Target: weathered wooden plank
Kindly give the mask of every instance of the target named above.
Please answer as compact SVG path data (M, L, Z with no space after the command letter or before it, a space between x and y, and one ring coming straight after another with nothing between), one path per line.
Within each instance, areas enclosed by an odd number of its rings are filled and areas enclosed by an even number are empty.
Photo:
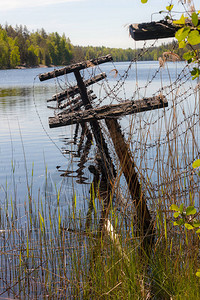
M63 75L68 74L75 71L84 69L90 67L91 67L104 63L109 62L114 60L110 54L107 55L102 57L96 58L98 59L93 59L75 64L70 65L60 69L45 73L41 74L40 74L39 78L41 82L42 81L57 77Z
M84 111L75 112L68 114L62 113L58 116L52 117L49 118L49 124L50 128L64 126L78 123L83 122L90 122L95 120L99 120L109 118L120 117L124 115L128 115L145 111L161 108L169 106L167 100L164 96L160 95L155 97L149 98L145 98L140 100L132 101L126 101L119 104L110 105L106 105L101 107L88 109Z
M73 113L73 112L78 110L84 105L81 99L80 101L79 101L75 104L71 106L67 109L59 113L58 114L58 115L62 115L63 113L66 114ZM91 102L97 98L97 96L95 95L90 95L89 97L88 95L90 102ZM66 106L61 107L63 108ZM69 106L68 104L67 106Z
M163 21L156 22L137 24L133 24L129 25L129 32L132 38L137 41L141 40L145 40L156 39L174 37L176 32L179 28L171 23L170 22L161 20Z
M72 98L64 103L59 105L58 109L59 107L59 109L63 109L67 107L68 106L70 106L70 108L76 105L77 103L82 102L81 95L76 96L78 97ZM94 91L91 90L87 91L88 96L90 96L93 92Z
M180 26L173 23L172 20L159 20L161 21L154 22L137 24L133 24L129 25L129 32L132 38L137 41L142 40L158 39L174 37L177 30L180 29ZM186 19L186 23L187 25L192 27L193 25L191 20L190 19ZM199 20L199 26L200 24L200 18Z
M67 98L72 97L79 93L80 93L80 91L78 85L71 87L60 93L54 95L51 99L47 100L47 102L56 101L59 103ZM97 75L94 77L85 81L84 80L85 87L87 87L97 82L98 82L107 77L106 73L102 73L98 75Z

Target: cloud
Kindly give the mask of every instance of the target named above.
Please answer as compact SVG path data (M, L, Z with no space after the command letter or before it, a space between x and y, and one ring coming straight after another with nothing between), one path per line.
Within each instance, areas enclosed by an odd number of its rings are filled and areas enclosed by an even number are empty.
M65 3L69 2L73 2L84 1L82 0L0 0L0 11L15 10L13 9L22 8L31 8L40 6L44 6L48 5Z

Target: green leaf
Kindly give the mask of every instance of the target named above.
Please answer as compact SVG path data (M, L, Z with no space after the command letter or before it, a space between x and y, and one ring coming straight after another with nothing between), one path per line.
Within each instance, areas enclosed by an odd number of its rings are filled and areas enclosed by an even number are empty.
M197 234L200 233L200 229L199 228L196 232Z
M200 73L200 70L197 68L193 68L192 72L191 70L192 80L193 80L199 77Z
M184 205L183 202L180 206L179 210L182 214L183 213L183 209Z
M175 204L173 204L170 206L170 210L179 211L179 207Z
M186 36L187 38L190 31L190 28L188 27L184 27L180 29L176 32L175 37L178 41L179 42L183 41L184 39L185 41Z
M194 51L190 51L188 52L187 52L183 54L183 58L188 61L189 60L193 58L194 58Z
M198 17L197 13L193 12L192 15L192 22L194 25L195 26L199 25L198 24Z
M181 25L185 25L186 16L185 18L183 14L182 14L181 18L178 20L173 21L174 24Z
M199 269L196 273L196 276L199 277L200 277L200 271Z
M200 167L200 159L198 159L194 161L192 165L192 166L194 169Z
M190 32L187 39L188 43L192 45L196 45L200 43L200 35L198 30L194 30Z
M179 41L179 47L180 49L185 48L186 44L186 42L185 41L181 41L180 43Z
M174 218L178 218L180 214L180 212L176 212L173 214Z
M175 227L176 226L178 226L176 225L180 226L184 224L184 223L183 219L179 219L181 220L178 220L173 223Z
M200 227L200 222L199 222L195 220L194 219L193 226L197 228Z
M189 230L195 229L194 228L191 224L187 223L185 223L185 228Z
M196 214L196 208L195 210L194 206L188 206L186 210L186 214L187 216Z
M140 1L144 4L148 2L148 0L142 0Z
M174 5L168 5L170 6L166 6L166 9L170 12L172 9Z

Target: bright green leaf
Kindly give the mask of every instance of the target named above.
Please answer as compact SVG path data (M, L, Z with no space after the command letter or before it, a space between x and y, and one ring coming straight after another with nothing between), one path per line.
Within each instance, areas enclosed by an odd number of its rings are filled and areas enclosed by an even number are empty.
M200 159L198 159L194 161L192 165L192 166L194 169L200 167Z
M193 68L192 72L191 70L192 80L193 80L199 77L200 75L200 70L197 68Z
M176 32L175 37L180 43L182 41L185 40L186 36L187 38L190 31L190 28L188 27L184 27L180 29Z
M194 25L195 26L199 25L198 24L198 17L197 13L193 12L192 15L192 22Z
M200 277L200 270L196 272L196 276L199 277Z
M170 6L166 6L166 9L170 12L173 8L174 5L168 5Z
M197 228L200 227L200 222L199 222L195 220L193 224L193 226Z
M183 14L182 14L181 18L178 20L173 21L174 24L181 25L185 25L186 16L185 18Z
M188 208L187 206L186 213L187 217L188 215L192 215L196 214L196 208L195 210L194 206L189 206Z
M170 206L170 210L179 211L179 207L175 204L173 204Z
M190 32L187 39L188 43L192 45L196 45L200 43L200 35L198 30L194 30Z
M174 218L178 218L180 214L180 212L176 212L173 214Z
M183 213L183 209L184 205L183 202L180 206L179 210L182 214Z
M199 228L196 232L197 234L200 233L200 229Z
M180 49L185 48L186 44L186 42L185 41L181 41L180 43L179 41L179 47Z
M185 228L189 230L195 229L194 228L191 224L187 223L185 223Z
M179 219L181 220L178 220L173 223L175 227L176 226L178 226L176 225L180 226L184 224L184 223L183 219Z

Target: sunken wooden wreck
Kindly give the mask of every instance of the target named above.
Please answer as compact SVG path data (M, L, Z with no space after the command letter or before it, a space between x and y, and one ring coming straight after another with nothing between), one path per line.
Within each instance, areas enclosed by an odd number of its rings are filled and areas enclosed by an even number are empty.
M152 220L144 195L142 193L138 175L135 169L134 159L128 145L123 136L118 120L121 116L167 107L168 103L166 99L163 95L158 95L153 97L140 99L135 101L131 100L125 100L118 104L106 105L94 108L93 104L96 97L91 89L87 90L87 87L97 82L106 78L106 74L102 73L90 79L84 81L81 75L80 70L100 64L112 61L111 55L107 55L99 58L71 65L64 68L43 74L38 78L42 81L73 72L77 81L77 85L71 87L47 100L48 101L57 104L53 107L62 110L54 116L49 118L49 124L50 128L70 125L74 124L81 125L83 129L89 124L101 156L102 176L104 176L110 190L114 187L117 174L116 173L114 164L110 155L106 141L102 132L100 120L104 119L114 146L117 155L136 209L138 223L138 227L140 234L143 238L143 244L145 248L152 244L154 237L154 229ZM104 202L102 217L101 228L103 228L110 204L111 198L109 192Z

